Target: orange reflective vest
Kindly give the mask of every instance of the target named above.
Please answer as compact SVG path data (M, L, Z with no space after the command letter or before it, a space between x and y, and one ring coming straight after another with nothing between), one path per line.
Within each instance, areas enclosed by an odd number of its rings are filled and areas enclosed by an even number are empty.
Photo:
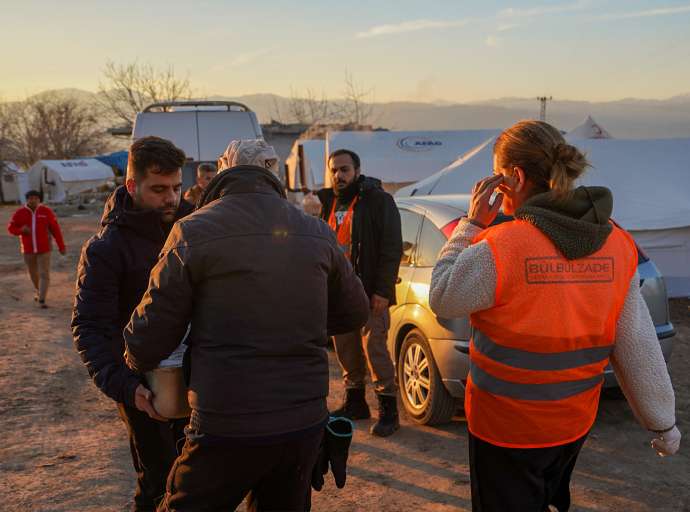
M355 197L351 203L343 218L341 223L338 226L336 215L336 205L337 201L334 199L328 222L329 226L335 231L338 243L348 259L348 261L351 257L352 229L352 222L354 213L354 209L357 202L357 197Z
M561 445L577 440L589 431L595 421L603 377L615 341L616 325L637 266L637 251L630 235L616 226L601 249L588 257L572 260L563 257L548 237L530 223L518 220L488 228L473 241L486 240L491 248L496 268L495 304L490 308L470 315L473 332L470 348L470 374L467 382L465 405L469 431L475 436L494 445L516 448L535 448Z

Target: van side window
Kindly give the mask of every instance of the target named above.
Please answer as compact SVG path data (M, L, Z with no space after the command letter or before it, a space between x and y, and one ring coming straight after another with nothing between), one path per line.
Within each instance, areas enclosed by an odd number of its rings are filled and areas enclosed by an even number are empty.
M421 232L417 254L417 266L422 267L433 267L437 260L438 255L446 242L446 238L440 230L427 218L424 221Z
M409 266L412 265L419 232L423 217L421 215L405 209L400 209L401 224L402 228L403 252L401 259L401 265Z

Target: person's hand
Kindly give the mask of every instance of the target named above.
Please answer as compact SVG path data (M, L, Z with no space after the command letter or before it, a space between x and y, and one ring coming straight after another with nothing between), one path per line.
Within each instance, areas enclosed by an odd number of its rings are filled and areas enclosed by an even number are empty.
M318 197L312 192L310 192L305 194L303 201L303 210L307 213L314 216L319 215L322 206L320 201Z
M153 397L153 393L143 385L139 384L135 391L135 405L138 410L145 412L153 419L160 421L167 421L167 419L159 415L155 409L152 402Z
M370 306L372 310L374 316L379 316L383 314L390 304L388 299L375 294L373 294L370 301Z
M31 234L31 230L28 226L24 225L23 227L22 225L21 232L22 234L27 235Z
M656 434L659 436L652 440L651 443L652 448L656 451L659 456L663 457L673 455L678 451L680 444L681 434L678 428L675 425L670 431L662 434Z
M472 195L468 212L468 219L476 224L488 227L495 219L499 211L503 201L503 194L498 193L492 205L490 199L495 190L503 181L503 175L495 175L478 181L473 188Z
M66 252L66 248L65 248L61 250L59 250L59 251L62 256L65 256L67 251Z

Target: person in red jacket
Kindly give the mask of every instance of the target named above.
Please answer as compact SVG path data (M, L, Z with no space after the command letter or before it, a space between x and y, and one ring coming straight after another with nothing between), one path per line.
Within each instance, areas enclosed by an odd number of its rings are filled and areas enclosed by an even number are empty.
M55 239L61 254L65 254L66 248L56 216L52 210L41 203L41 195L38 191L32 190L26 193L27 203L14 213L8 225L8 233L20 237L20 247L32 282L36 292L34 299L42 309L47 307L45 302L49 285L50 275L50 255L52 249L50 235Z

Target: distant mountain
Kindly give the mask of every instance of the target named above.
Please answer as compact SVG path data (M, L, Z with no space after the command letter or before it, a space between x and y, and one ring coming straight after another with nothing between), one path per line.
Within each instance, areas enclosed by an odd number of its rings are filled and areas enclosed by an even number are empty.
M566 132L579 124L590 115L616 138L657 138L690 137L690 93L663 100L626 99L606 102L593 102L553 99L547 106L547 120ZM374 104L371 124L391 129L406 130L442 130L465 129L504 128L522 119L538 117L540 104L535 99L519 98L503 98L463 104L442 103L394 102ZM219 97L214 99L231 99L245 103L256 111L262 122L268 122L280 112L285 116L289 111L289 99L271 94L258 94L233 98Z
M651 100L630 98L606 102L592 102L554 99L547 105L547 120L567 132L590 115L616 138L657 138L690 137L690 93L663 100ZM504 128L521 119L538 117L539 105L535 98L501 98L461 104L438 101L434 103L402 102L374 103L371 124L391 129L404 130L438 130ZM233 100L246 104L256 112L261 122L266 123L273 119L290 123L290 99L272 94L253 94L235 97L215 96L204 98L211 100ZM74 89L64 89L56 92L88 101L95 98L95 93Z

